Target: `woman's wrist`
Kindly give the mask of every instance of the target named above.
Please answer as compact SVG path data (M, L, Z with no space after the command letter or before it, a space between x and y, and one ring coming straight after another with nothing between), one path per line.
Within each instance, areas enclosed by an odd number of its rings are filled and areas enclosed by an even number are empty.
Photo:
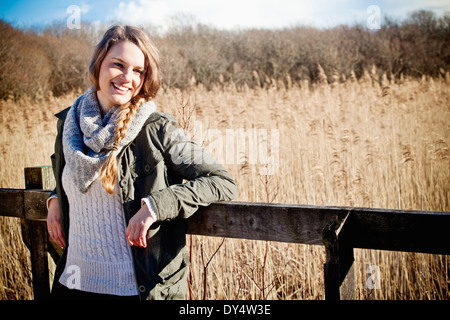
M49 210L52 200L54 200L54 198L57 202L58 198L56 194L55 194L51 196L47 199L46 204L47 210Z
M152 202L150 198L146 197L148 198L143 198L141 199L141 203L142 207L146 207L150 215L153 219L155 221L157 220L156 213L155 209Z

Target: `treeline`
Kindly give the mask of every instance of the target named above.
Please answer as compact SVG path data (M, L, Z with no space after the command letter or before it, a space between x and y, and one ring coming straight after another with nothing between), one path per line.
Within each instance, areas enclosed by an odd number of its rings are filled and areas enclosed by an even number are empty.
M299 26L278 30L253 29L236 31L226 31L199 24L178 24L163 34L150 27L144 27L161 51L163 82L165 86L183 88L200 83L207 88L233 81L236 85L262 86L267 79L290 82L323 80L323 71L329 83L352 77L358 78L375 66L379 77L385 76L392 80L405 76L420 77L424 75L436 77L444 74L449 70L450 58L450 14L438 18L432 11L417 11L401 22L386 18L379 30L371 31L363 25L341 26L330 29L320 29L304 26ZM80 29L67 30L65 22L55 23L43 29L17 29L0 19L0 69L0 98L43 95L50 92L54 95L62 95L73 90L84 89L89 85L86 74L87 66L94 46L107 27L83 24Z

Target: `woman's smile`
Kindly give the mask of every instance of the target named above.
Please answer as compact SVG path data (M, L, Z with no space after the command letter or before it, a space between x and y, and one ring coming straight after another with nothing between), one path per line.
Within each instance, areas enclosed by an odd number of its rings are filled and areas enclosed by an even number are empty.
M112 84L115 90L118 94L122 94L123 95L129 93L129 91L132 89L125 86L123 86L119 84L112 82Z

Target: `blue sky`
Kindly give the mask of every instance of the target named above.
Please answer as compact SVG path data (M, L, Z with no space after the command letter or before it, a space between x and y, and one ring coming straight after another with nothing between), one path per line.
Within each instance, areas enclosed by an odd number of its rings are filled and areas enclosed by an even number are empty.
M76 5L79 9L81 21L86 21L106 23L111 20L124 23L140 25L151 24L161 26L167 26L178 17L185 21L191 20L222 28L231 29L237 27L245 28L252 27L280 28L300 24L311 25L317 27L330 27L343 23L365 22L367 18L367 8L371 5L376 5L381 9L381 14L401 19L414 10L424 9L434 11L439 17L450 10L450 0L393 0L389 1L361 0L249 0L138 0L131 1L109 0L92 1L62 0L58 1L38 0L9 1L1 0L0 17L16 26L29 26L33 24L46 24L56 20L65 21L70 15L66 10L72 5Z

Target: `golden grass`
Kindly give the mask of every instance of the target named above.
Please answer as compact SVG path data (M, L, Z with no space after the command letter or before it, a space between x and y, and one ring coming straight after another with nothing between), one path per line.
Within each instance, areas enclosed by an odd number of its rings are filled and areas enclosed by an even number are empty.
M201 123L203 130L196 139L209 146L203 135L206 129L217 129L225 135L225 129L258 129L279 130L279 166L273 176L260 175L261 163L225 163L236 180L239 193L237 200L287 203L449 211L450 187L450 93L448 79L403 79L397 83L372 83L369 73L359 82L350 79L344 83L317 86L311 90L306 84L289 86L268 80L264 89L235 88L233 84L207 91L199 85L183 93L173 89L162 90L156 99L160 110L174 114L180 118L180 105L196 108L188 122L192 133L193 125ZM192 249L192 262L189 297L195 299L324 299L323 268L325 256L323 247L271 242L187 236ZM361 299L450 299L448 256L358 249L355 254L356 298ZM56 124L53 114L72 103L76 94L60 98L47 97L39 101L0 102L0 187L23 188L23 167L50 164ZM0 278L0 298L5 299L26 299L31 297L29 257L19 238L20 227L11 218L2 218ZM380 271L380 289L368 289L366 283L368 265L377 265ZM206 293L204 283L205 266L208 262Z

